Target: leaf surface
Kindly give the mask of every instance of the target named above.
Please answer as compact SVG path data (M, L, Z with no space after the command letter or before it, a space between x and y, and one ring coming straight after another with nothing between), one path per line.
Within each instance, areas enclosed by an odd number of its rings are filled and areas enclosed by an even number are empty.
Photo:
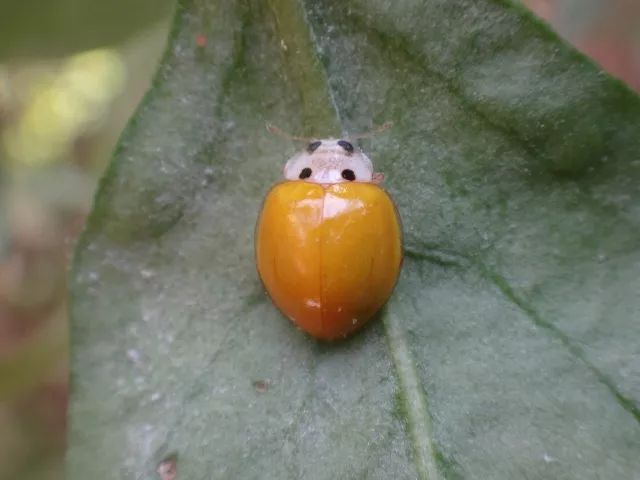
M154 479L159 461L176 454L178 478L565 479L632 478L640 469L640 310L637 293L640 289L640 103L637 96L563 43L523 9L499 0L441 1L184 1L179 5L169 46L152 88L127 129L99 191L88 226L78 249L73 276L73 383L68 473L69 479ZM362 142L397 202L405 230L405 266L395 294L378 319L351 340L321 345L293 328L268 301L254 269L253 230L262 199L297 146L266 133L267 121L299 134L322 137L364 131L387 120L395 122L392 131Z

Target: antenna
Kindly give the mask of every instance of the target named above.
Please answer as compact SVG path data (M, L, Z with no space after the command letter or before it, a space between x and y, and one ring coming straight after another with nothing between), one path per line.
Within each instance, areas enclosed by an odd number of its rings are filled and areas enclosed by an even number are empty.
M283 131L283 130L276 126L269 123L267 123L266 126L267 131L271 133L290 140L297 141L303 141L308 142L313 139L310 138L295 136Z
M267 123L266 128L268 132L293 141L300 141L309 142L315 138L297 136L289 134L273 124ZM386 130L393 126L393 122L387 121L381 125L373 129L368 132L355 135L346 135L346 137L352 140L356 140L365 138L369 138Z
M348 136L348 138L354 140L366 138L369 138L390 128L393 126L393 122L387 121L381 125L368 132L356 135Z

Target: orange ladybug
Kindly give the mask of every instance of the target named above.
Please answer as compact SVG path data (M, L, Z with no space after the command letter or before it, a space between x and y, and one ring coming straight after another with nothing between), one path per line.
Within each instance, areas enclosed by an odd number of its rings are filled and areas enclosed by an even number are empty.
M275 305L297 326L318 339L331 340L345 337L362 327L386 302L394 289L402 264L402 240L401 225L397 210L390 196L379 185L383 174L374 173L372 163L366 155L346 140L324 139L310 142L305 149L288 160L284 169L285 181L277 184L267 194L257 223L255 248L258 272L267 291Z

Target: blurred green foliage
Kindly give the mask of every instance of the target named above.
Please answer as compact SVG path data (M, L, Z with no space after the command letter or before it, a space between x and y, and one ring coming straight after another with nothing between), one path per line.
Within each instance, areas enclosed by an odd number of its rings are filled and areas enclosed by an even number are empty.
M72 0L3 0L0 4L0 62L25 57L37 60L47 57L58 57L80 51L120 43L170 15L173 9L174 2L170 0L122 0L100 1Z
M147 88L166 39L171 2L130 2L140 13L129 18L124 2L82 2L86 11L78 8L80 1L46 2L50 9L36 8L29 2L3 4L0 22L0 56L5 60L0 65L0 447L0 479L61 479L66 430L68 336L66 271L75 240L84 223L98 178L125 123Z
M15 71L15 78L6 80L16 99L23 99L21 112L3 132L2 141L8 161L27 166L39 167L62 161L70 155L74 139L97 131L101 128L113 99L122 92L125 76L125 68L118 50L104 48L72 55L53 70L38 71L24 82L19 82L20 76L30 76L22 70Z

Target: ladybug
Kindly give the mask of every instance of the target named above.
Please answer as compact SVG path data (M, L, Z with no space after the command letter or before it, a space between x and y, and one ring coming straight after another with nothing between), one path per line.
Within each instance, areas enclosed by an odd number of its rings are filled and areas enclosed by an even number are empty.
M391 197L379 185L383 178L382 174L374 173L371 160L350 142L342 139L312 140L305 149L288 160L284 169L285 180L272 187L265 199L257 222L255 248L258 273L272 301L292 322L312 336L322 340L332 340L346 337L360 328L386 303L396 285L402 262L402 236L400 218Z

